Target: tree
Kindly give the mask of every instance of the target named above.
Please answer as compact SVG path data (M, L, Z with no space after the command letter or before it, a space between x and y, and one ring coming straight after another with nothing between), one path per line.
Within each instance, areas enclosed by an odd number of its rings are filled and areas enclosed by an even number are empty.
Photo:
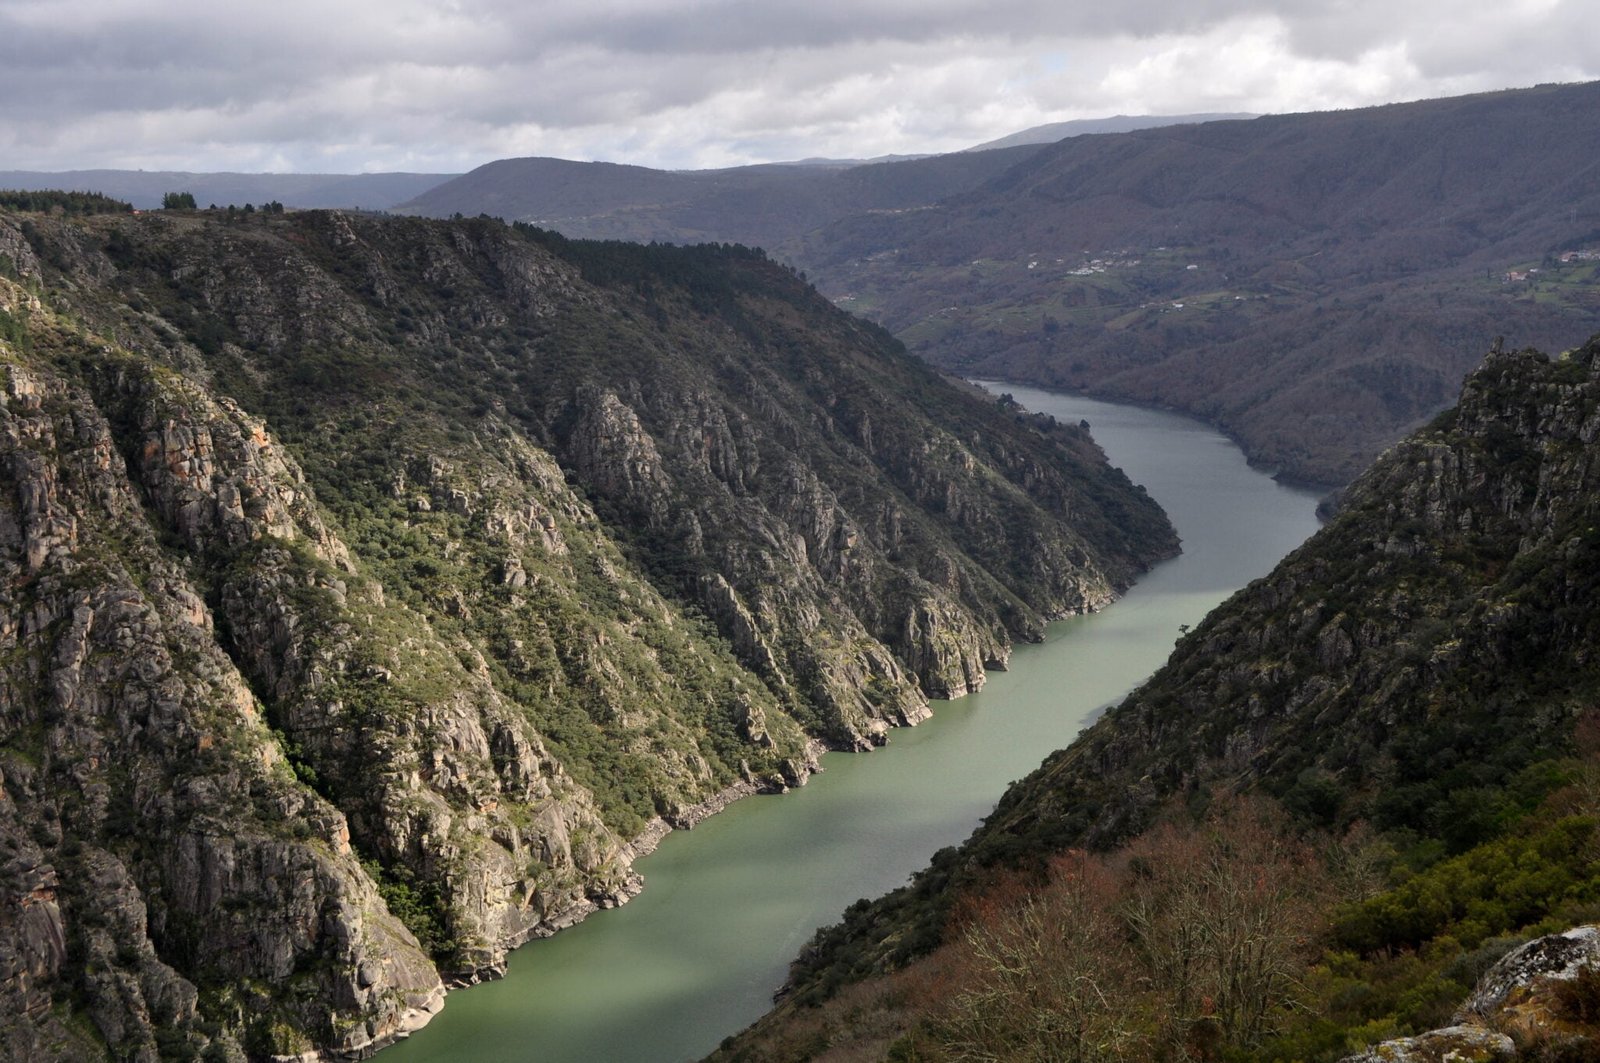
M946 1055L954 1060L1122 1063L1214 1059L1258 1044L1292 1006L1334 894L1314 849L1293 836L1288 819L1268 801L1219 794L1203 822L1159 824L1119 852L1103 856L1073 850L1054 858L1042 883L1019 874L1002 878L956 918L964 933L947 954L951 981L960 988L941 1003L929 1027Z
M1150 1059L1153 1047L1144 1034L1142 978L1127 934L1115 915L1121 879L1100 857L1074 850L1053 859L1046 888L1017 895L1020 883L1005 884L977 902L964 936L966 977L935 1027L943 1048L956 1060L1011 1060L1035 1063L1096 1063Z
M1123 917L1144 962L1153 987L1166 996L1171 1036L1194 1049L1211 1036L1236 1045L1251 1045L1267 1032L1274 1014L1288 1004L1329 898L1325 876L1310 847L1293 839L1280 812L1266 802L1240 797L1217 798L1205 823L1196 828L1163 825L1139 838L1126 851L1131 882L1125 887Z
M163 196L162 209L173 210L186 209L190 210L197 209L197 204L194 195L190 192L168 192Z

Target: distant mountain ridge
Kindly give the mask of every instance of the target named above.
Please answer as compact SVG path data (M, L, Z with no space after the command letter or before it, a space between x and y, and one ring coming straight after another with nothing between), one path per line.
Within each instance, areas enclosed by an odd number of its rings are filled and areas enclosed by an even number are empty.
M395 172L361 174L238 173L96 169L54 172L32 171L0 171L0 188L30 190L96 191L127 202L142 210L160 207L165 193L190 191L200 207L256 204L278 201L291 208L321 208L382 210L421 194L456 175Z
M1036 144L1016 148L857 164L820 160L747 166L718 170L670 171L613 163L540 158L498 160L444 183L395 208L398 213L435 217L487 214L510 221L524 221L577 238L679 243L724 242L766 247L779 246L825 224L859 213L919 209L978 186L1040 149Z
M985 184L918 213L855 214L781 249L830 296L883 324L935 364L966 374L1076 390L1111 399L1173 406L1209 419L1239 438L1253 459L1314 483L1344 483L1403 432L1446 405L1457 382L1500 332L1514 344L1558 351L1576 346L1600 327L1600 278L1593 255L1600 240L1600 83L1550 86L1345 111L1273 116L1069 139L1044 147Z
M917 210L973 189L1009 169L1058 136L1140 128L1209 120L1213 115L1111 117L1035 127L984 145L940 155L837 159L820 158L710 170L659 170L632 165L547 158L508 159L491 162L397 206L396 212L436 217L485 213L511 221L527 221L573 237L682 243L729 242L774 248L827 224L855 214Z
M1224 120L1243 120L1257 117L1257 114L1242 112L1222 112L1175 115L1142 115L1136 116L1118 115L1106 118L1071 120L1035 126L964 150L969 151L983 151L1034 144L1052 143L1071 137L1086 135L1131 132L1137 130Z

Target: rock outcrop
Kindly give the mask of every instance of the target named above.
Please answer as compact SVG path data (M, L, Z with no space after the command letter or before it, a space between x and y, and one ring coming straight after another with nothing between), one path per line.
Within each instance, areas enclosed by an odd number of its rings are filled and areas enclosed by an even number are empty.
M1589 1058L1600 1044L1600 1029L1594 1005L1600 994L1600 926L1586 925L1526 942L1505 955L1484 974L1454 1019L1455 1025L1413 1037L1383 1042L1345 1058L1341 1063L1430 1063L1448 1060L1488 1062L1516 1057L1521 1049L1560 1050L1554 1058Z
M1511 1038L1478 1026L1460 1025L1429 1031L1418 1036L1392 1039L1372 1046L1364 1051L1345 1057L1340 1063L1495 1063L1510 1058L1516 1048Z
M824 747L863 749L929 714L929 699L968 692L1050 618L1097 607L1175 543L1163 519L1079 430L1028 419L923 370L882 334L835 312L786 271L743 249L635 249L574 245L484 222L452 224L311 214L229 221L201 216L0 217L0 637L0 1042L9 1058L361 1057L427 1020L450 985L497 975L510 948L628 898L641 884L630 864L670 827L687 827L741 795L801 785Z
M444 986L413 935L390 913L353 853L345 815L296 781L251 689L217 642L214 619L186 566L163 551L116 446L114 433L88 396L45 367L7 363L0 413L0 453L7 490L0 505L0 637L9 663L0 700L7 741L3 809L14 934L9 941L16 1014L45 1020L10 1035L20 1058L48 1058L71 1036L53 999L64 973L75 971L96 1029L113 1053L135 1059L215 1045L223 1052L310 1047L313 1030L332 1051L353 1054L394 1037L439 1003ZM221 1033L198 1010L201 989L220 993L240 1017ZM249 988L293 979L306 991L292 996Z

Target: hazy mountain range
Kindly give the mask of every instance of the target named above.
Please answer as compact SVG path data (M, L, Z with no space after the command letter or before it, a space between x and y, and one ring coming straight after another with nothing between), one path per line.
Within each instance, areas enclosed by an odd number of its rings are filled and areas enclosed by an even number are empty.
M1219 424L1242 441L1253 458L1305 480L1342 484L1407 429L1446 405L1457 382L1497 337L1558 351L1578 345L1600 326L1595 254L1600 243L1600 83L1540 88L1337 112L1274 116L1069 139L1038 149L1005 173L927 210L849 216L779 250L843 305L879 321L925 358L956 371L1186 409Z
M1072 137L1094 134L1131 132L1136 130L1223 120L1240 120L1256 117L1248 113L1199 113L1183 115L1159 116L1133 116L1119 115L1106 118L1073 120L1036 126L966 149L971 152L1034 144L1046 144Z

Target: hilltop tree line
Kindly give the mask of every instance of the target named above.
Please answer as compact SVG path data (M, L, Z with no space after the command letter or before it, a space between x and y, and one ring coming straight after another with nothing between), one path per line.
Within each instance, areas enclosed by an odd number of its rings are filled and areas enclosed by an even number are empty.
M131 213L133 208L129 203L109 197L98 192L51 190L0 190L0 208L26 212L46 213L58 210L69 215L79 215Z
M192 192L184 192L168 192L163 196L162 210L199 210L198 204ZM259 208L264 214L283 214L285 209L282 203L274 200L264 204ZM250 214L256 212L258 208L253 203L246 203L242 209L243 213ZM231 214L241 209L230 203L225 209ZM216 204L211 204L207 210L219 210Z

